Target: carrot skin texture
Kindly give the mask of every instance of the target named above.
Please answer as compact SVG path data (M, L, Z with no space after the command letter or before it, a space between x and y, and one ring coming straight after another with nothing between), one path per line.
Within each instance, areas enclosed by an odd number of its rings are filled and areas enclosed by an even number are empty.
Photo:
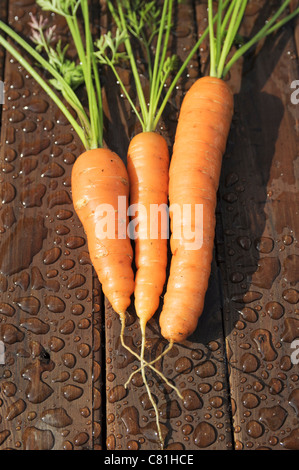
M199 318L202 313L211 270L214 243L216 198L219 182L223 155L225 150L233 113L233 96L231 90L223 80L212 77L204 77L197 80L185 95L181 107L170 166L169 195L170 206L177 203L183 212L183 204L190 204L194 213L195 204L202 204L203 209L202 230L202 246L197 249L187 249L187 243L193 240L188 240L184 237L183 224L187 222L183 216L181 220L174 217L170 210L171 226L171 248L172 256L169 277L162 311L160 317L161 334L169 341L182 342L195 331ZM174 237L173 233L182 233L181 237ZM194 215L191 226L194 231Z
M101 148L99 149L89 150L80 155L75 162L72 171L71 181L73 202L75 210L85 230L91 261L102 285L103 291L115 311L120 314L125 312L131 303L131 296L134 290L134 275L132 267L133 250L126 230L128 223L127 208L128 210L129 183L126 167L118 155L108 149ZM99 210L102 204L109 204L113 210L114 225L115 229L113 234L114 238L101 236L101 232L106 230L99 225L101 217L105 217L106 213ZM119 237L118 228L119 216L118 207L119 197L124 197L126 202L125 220L122 220L122 228L126 231Z
M141 209L132 217L137 237L135 241L135 262L137 270L135 280L135 310L143 327L155 313L159 306L160 298L166 279L167 255L167 232L161 224L161 219L154 220L150 216L150 207L156 203L160 208L167 221L168 209L169 153L167 144L164 137L154 132L142 132L133 137L129 146L127 158L127 168L129 176L130 190L130 204L141 204L145 210L146 220ZM154 230L151 234L151 222Z

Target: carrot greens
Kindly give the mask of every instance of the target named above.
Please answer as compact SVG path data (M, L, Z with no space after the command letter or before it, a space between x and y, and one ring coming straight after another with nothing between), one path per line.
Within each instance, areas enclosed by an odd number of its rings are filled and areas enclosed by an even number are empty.
M249 1L247 0L232 0L228 6L224 0L218 0L216 28L214 28L215 20L213 16L213 0L208 0L208 16L209 28L210 50L210 76L221 78L225 78L231 68L237 60L241 57L254 45L283 26L293 18L299 14L299 6L293 9L293 11L285 14L286 10L291 6L292 0L284 0L281 5L272 16L257 33L242 44L233 51L233 47L240 37L239 32L240 26L244 18L245 11Z
M86 150L103 146L103 111L99 73L94 52L94 44L92 39L88 6L88 0L37 0L37 4L44 10L64 17L70 31L79 59L79 63L66 58L67 46L62 48L61 40L57 42L55 47L51 44L54 40L55 27L46 28L47 21L41 16L39 20L31 16L31 39L35 47L32 46L10 27L0 20L0 29L11 41L0 35L0 43L34 78L65 115L81 140ZM13 44L12 40L26 51L35 61L50 77L45 78L39 73L35 69ZM75 92L83 83L85 87L88 101L88 113ZM79 7L80 7L83 19L83 36L78 19ZM77 113L79 124L70 111L67 104ZM61 93L63 99L54 91L55 89Z
M124 94L128 100L140 123L143 131L152 131L156 129L162 114L172 92L188 63L206 36L207 32L200 38L180 68L178 70L178 56L169 53L173 23L174 0L167 0L161 3L154 1L149 2L142 0L108 0L107 4L117 27L115 40L112 47L111 33L106 36L106 40L101 39L96 42L97 50L95 54L100 63L105 63L111 67ZM115 51L119 38L125 47L137 94L140 112L137 108L126 88L116 68L117 63ZM149 93L147 97L141 82L139 60L135 53L137 44L143 52L141 59L145 68L149 85ZM164 93L168 79L174 71L177 71L165 95ZM113 55L106 54L109 48Z

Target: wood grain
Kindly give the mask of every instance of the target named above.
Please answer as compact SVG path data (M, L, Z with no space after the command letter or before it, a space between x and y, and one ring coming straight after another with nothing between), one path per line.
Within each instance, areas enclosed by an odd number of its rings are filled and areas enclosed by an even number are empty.
M93 278L83 230L73 210L70 188L70 171L77 155L82 151L82 147L65 119L32 78L7 53L5 65L5 77L6 99L2 114L1 151L1 312L0 337L5 345L5 365L1 366L1 448L45 450L92 448L94 427L92 418L93 408L98 402L93 393L93 312L97 304L93 298ZM23 0L9 4L8 20L11 26L23 34L28 36L29 13L38 11L33 1ZM61 22L57 22L58 33L64 26Z

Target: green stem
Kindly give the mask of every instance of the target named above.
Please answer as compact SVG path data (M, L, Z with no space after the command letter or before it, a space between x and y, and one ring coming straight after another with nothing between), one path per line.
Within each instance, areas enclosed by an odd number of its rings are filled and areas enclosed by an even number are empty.
M227 32L220 57L219 62L216 66L217 68L217 78L221 78L223 73L223 69L225 64L226 59L229 53L235 37L239 27L239 21L241 21L243 14L241 17L240 11L244 13L243 9L244 3L246 7L247 0L243 1L244 0L237 0L235 5Z
M152 75L153 73L152 66L152 61L151 57L149 43L144 33L141 33L142 39L142 43L145 50L147 63L148 67L149 80L151 83L152 79Z
M50 54L50 52L48 44L45 38L45 36L42 28L39 29L40 37L42 42L42 46L45 50L48 55Z
M96 148L98 144L96 137L97 133L93 109L94 102L91 96L91 88L92 86L90 82L90 69L89 65L87 61L86 53L84 47L79 26L76 17L72 16L73 17L67 17L67 23L71 33L78 55L82 67L87 94L88 100L90 117L91 131L89 138L89 144L90 148Z
M214 77L215 69L217 78L224 78L235 62L242 56L256 43L278 29L299 13L299 7L297 7L293 13L287 15L275 24L275 23L289 5L291 0L285 0L266 24L245 44L235 51L229 61L228 58L237 35L249 0L232 0L225 14L221 24L219 18L217 24L217 35L216 42L217 46L216 61L214 65L214 46L210 31L211 43L210 49L211 65L210 75ZM219 0L218 9L218 13L222 13L226 6ZM219 46L223 42L221 52L219 56ZM213 24L209 14L209 25ZM213 2L209 0L209 5Z
M92 133L91 148L97 148L99 144L102 145L102 138L99 137L100 124L99 119L99 115L103 109L97 109L98 102L93 84L93 79L92 75L93 67L93 46L90 28L88 5L88 0L82 0L81 6L84 20L85 29L86 51L86 87L88 91L88 98L89 102L90 116L92 128ZM77 29L79 29L77 21L76 20Z
M295 9L292 13L288 15L273 26L272 26L285 9L290 2L290 0L286 0L278 10L273 16L256 35L252 37L249 41L236 51L225 67L223 71L223 76L224 78L235 62L241 57L255 44L265 37L277 30L284 25L289 21L299 14L299 7Z
M172 1L169 6L169 0L164 1L160 24L155 53L154 69L153 70L152 80L150 84L150 95L149 106L148 119L145 126L147 131L153 130L153 118L155 114L156 110L156 105L157 89L159 88L159 84L164 62L168 43L169 35L169 22L171 19L169 20L169 13L171 18L172 8ZM167 31L165 35L163 47L162 46L163 35L165 27L166 17L168 20L168 26Z
M223 0L219 0L218 14L217 23L216 45L216 57L215 59L217 64L219 61L221 50L221 41L222 43L221 34L222 18L223 4Z
M121 0L117 0L118 9L120 21L121 29L126 32L125 45L129 58L134 79L136 88L137 95L138 97L141 110L141 113L143 117L143 128L144 126L144 122L146 122L148 113L146 101L144 95L143 88L141 84L140 78L135 59L130 40L129 35L127 28L122 6L121 4Z
M210 48L210 76L215 77L216 75L216 61L215 44L215 40L213 22L213 4L212 0L208 0L208 18L209 28Z
M125 86L113 63L108 59L107 58L107 63L108 65L112 70L116 78L120 85L122 90L134 112L138 118L143 128L144 128L144 123L131 98L127 91Z
M236 2L239 0L232 0L225 14L222 22L221 31L221 41L223 40L226 30L227 23L228 23L236 4Z
M35 70L28 62L9 42L0 35L0 45L2 45L19 63L36 81L43 89L47 94L54 102L63 113L70 123L78 135L82 142L85 148L88 149L88 144L83 130L74 118L67 108L50 87L45 81Z

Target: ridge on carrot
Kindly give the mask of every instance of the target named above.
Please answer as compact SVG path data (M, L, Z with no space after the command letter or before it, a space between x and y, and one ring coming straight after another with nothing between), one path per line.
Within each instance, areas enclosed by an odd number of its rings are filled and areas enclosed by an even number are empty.
M203 218L202 227L203 237L202 246L194 249L189 249L191 240L182 236L179 240L172 238L171 243L172 256L169 277L162 311L160 317L161 335L170 342L182 342L195 330L204 306L204 300L209 281L214 241L216 196L218 188L222 161L233 114L233 97L228 83L224 80L234 63L256 43L280 28L299 13L299 6L291 12L285 12L291 4L290 0L283 1L278 9L259 31L240 47L235 49L234 45L249 0L233 0L227 3L223 0L217 2L217 21L213 15L213 1L208 0L208 13L210 56L210 70L209 75L198 79L186 93L181 106L176 132L169 174L169 203L182 207L186 204L191 204L193 213L192 228L193 234L196 226L194 213L196 204L203 206ZM172 233L183 233L184 224L190 222L183 218L179 222L170 213Z
M76 48L79 64L66 58L67 47L62 48L60 40L54 47L55 26L47 29L47 20L31 16L31 39L33 46L2 21L0 21L0 30L12 40L10 41L0 34L0 43L40 85L66 117L82 142L85 151L76 159L72 171L72 194L74 207L86 233L91 260L102 285L103 291L120 317L122 326L121 339L123 346L136 355L124 342L123 335L126 310L131 302L131 296L134 290L134 275L132 267L133 254L130 240L127 234L128 217L121 225L117 211L118 197L124 197L128 208L129 180L125 165L119 156L104 146L102 93L98 67L94 53L94 47L90 24L88 0L37 0L37 4L44 10L64 17ZM101 214L99 209L103 203L112 206L116 230L119 225L123 227L125 237L107 237L98 231L98 224ZM25 51L46 73L47 79L35 69L12 42L14 42ZM88 111L84 108L75 91L80 85L84 85L88 104ZM80 27L78 17L79 9L83 19L83 36ZM76 113L76 119L68 108L71 107Z

